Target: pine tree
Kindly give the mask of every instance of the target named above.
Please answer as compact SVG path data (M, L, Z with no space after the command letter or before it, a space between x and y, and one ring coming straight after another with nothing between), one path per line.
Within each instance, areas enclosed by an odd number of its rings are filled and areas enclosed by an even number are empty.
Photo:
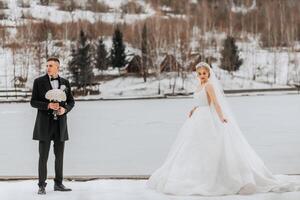
M96 55L95 60L96 62L95 67L100 70L102 71L107 69L109 64L108 53L106 49L105 45L103 41L103 38L100 38L97 45L96 50Z
M111 58L111 63L114 68L118 68L119 69L124 66L125 66L126 62L125 46L123 42L123 35L118 26L115 30L112 41Z
M79 88L83 88L85 96L87 94L86 90L88 85L91 85L93 76L93 68L91 62L90 48L90 44L87 41L87 37L82 29L80 32L79 40L77 45L77 49L72 48L72 55L71 53L72 58L70 62L69 63L69 69L72 75L74 82L78 89Z
M44 5L48 6L49 4L49 0L40 0L40 4L43 5Z
M144 80L145 83L147 80L147 67L148 61L147 63L148 59L148 46L147 33L147 29L146 22L143 27L142 34L141 50L142 54L142 72Z
M235 71L236 71L239 69L243 62L243 60L239 58L239 52L238 48L235 43L235 39L233 37L229 36L228 35L223 44L223 48L221 52L221 64L220 68L221 68L230 72Z
M69 63L68 68L69 72L70 72L73 85L77 87L78 89L80 84L79 81L79 75L80 69L79 71L79 66L76 64L74 63L77 63L77 53L75 48L73 46L71 50L71 55L72 59Z

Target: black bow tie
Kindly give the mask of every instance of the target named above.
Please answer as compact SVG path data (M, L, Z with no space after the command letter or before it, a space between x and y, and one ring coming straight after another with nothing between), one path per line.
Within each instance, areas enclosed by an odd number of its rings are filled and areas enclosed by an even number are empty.
M50 81L59 80L59 78L58 77L54 78L52 77L51 76Z

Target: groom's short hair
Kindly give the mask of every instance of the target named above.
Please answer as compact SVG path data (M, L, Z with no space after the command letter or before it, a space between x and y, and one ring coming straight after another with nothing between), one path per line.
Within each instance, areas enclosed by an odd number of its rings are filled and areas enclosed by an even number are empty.
M50 57L47 59L47 63L49 61L54 61L59 63L60 65L60 62L58 58L56 57Z

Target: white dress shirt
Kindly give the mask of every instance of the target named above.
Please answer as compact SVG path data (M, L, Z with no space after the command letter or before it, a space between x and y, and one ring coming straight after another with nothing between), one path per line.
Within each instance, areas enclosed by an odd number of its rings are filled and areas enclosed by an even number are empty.
M52 80L51 82L51 76L49 76L50 83L52 87L52 89L58 89L59 87L59 81L57 80Z

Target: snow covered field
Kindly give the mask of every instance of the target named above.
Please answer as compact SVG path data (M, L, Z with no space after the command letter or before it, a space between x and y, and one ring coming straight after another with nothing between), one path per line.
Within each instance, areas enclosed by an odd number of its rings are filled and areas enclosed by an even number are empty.
M137 100L109 101L77 102L76 106L69 116L70 141L67 142L65 154L65 175L87 176L92 175L148 175L162 163L169 149L186 117L189 110L192 106L192 99L178 99ZM300 111L300 95L269 96L235 97L229 97L230 102L247 139L254 148L263 159L268 167L275 173L292 174L300 174L300 145L300 126L298 122ZM0 176L36 176L37 169L38 147L37 142L31 140L36 111L27 103L13 104L0 104L0 122L1 137L0 144L1 148L0 155L1 166L0 171ZM53 176L53 156L51 152L49 163L49 174Z
M13 200L19 199L26 200L38 199L57 200L63 200L67 199L74 200L299 200L300 196L300 192L291 192L278 194L276 193L269 193L249 195L249 196L233 195L217 197L185 196L174 196L161 194L146 188L145 180L96 180L98 181L80 182L66 182L66 184L74 190L67 193L53 192L53 184L50 180L47 189L47 196L39 196L36 194L37 190L36 181L4 182L0 182L0 199Z

